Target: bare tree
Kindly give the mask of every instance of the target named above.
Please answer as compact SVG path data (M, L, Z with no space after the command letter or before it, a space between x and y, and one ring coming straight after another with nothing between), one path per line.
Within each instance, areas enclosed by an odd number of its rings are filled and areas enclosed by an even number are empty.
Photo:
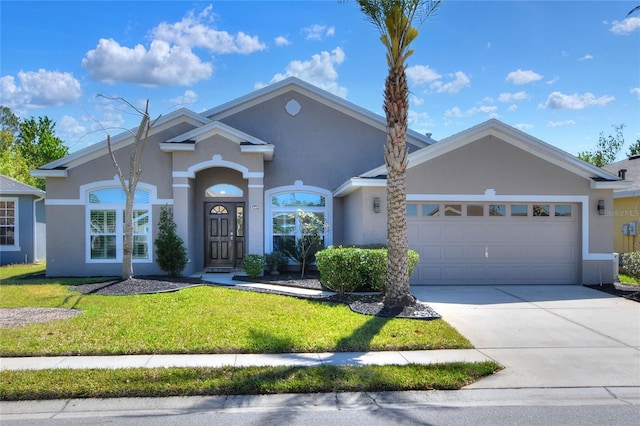
M110 97L102 95L97 95L110 100L122 102L142 116L140 123L136 132L131 132L134 137L134 142L129 159L129 167L128 176L126 177L117 161L114 153L110 135L107 131L107 145L110 156L122 188L126 196L124 219L123 267L122 276L123 281L133 276L133 245L134 241L133 210L134 200L136 189L142 170L141 166L143 154L148 138L151 129L160 117L159 116L151 122L149 111L149 100L147 100L144 110L136 107L122 97Z

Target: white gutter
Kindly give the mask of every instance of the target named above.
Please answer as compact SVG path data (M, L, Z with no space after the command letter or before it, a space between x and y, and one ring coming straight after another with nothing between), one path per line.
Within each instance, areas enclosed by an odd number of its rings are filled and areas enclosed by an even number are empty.
M37 213L36 204L39 202L44 200L46 198L43 196L33 200L33 257L32 262L35 263L37 259L36 258L37 252L38 254L37 245Z

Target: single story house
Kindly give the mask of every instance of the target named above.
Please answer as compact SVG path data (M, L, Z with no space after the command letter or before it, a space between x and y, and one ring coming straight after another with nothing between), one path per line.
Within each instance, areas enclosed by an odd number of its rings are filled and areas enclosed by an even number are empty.
M626 188L614 190L613 208L604 212L608 215L613 217L614 225L613 236L614 252L621 254L640 250L640 231L637 229L640 224L640 155L636 155L623 160L605 166L604 169L618 176L631 184Z
M171 206L179 235L183 238L190 259L185 274L240 266L244 255L269 253L296 236L294 213L299 209L318 214L329 226L324 245L374 244L386 242L386 185L383 152L386 136L384 118L301 80L289 78L199 114L183 108L161 117L152 130L146 149L135 204L135 273L139 275L162 273L154 260L153 247L161 206ZM499 121L493 119L437 142L425 135L410 131L406 139L409 150L407 210L410 246L420 254L420 262L411 279L412 284L579 284L613 280L612 219L598 213L598 205L613 206L613 190L621 187L618 176L591 165ZM109 157L106 142L101 142L37 169L32 174L46 178L48 231L47 275L118 275L121 270L124 198ZM118 160L125 164L134 140L129 132L112 138Z
M46 254L46 231L44 191L0 174L0 265L23 263L31 263L45 260Z

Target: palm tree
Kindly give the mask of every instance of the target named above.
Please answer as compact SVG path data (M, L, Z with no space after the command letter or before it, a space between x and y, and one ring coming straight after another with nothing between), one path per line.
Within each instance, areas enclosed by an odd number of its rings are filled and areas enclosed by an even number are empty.
M408 47L418 37L418 30L412 23L421 24L438 9L441 0L358 0L361 10L380 32L380 38L386 49L386 56L389 69L385 83L384 98L384 107L387 124L387 135L384 154L387 170L387 235L388 257L385 298L384 303L386 307L397 307L414 305L416 300L410 291L408 269L408 245L406 211L406 170L408 159L408 153L406 145L406 134L408 126L409 91L407 83L405 65L407 59L414 51Z

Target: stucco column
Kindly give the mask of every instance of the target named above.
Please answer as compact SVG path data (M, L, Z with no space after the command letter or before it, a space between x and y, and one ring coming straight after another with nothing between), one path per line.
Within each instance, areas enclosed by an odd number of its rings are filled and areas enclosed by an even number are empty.
M264 204L264 190L263 177L250 177L248 184L248 192L247 219L247 249L246 254L264 254Z
M190 188L189 179L185 177L173 177L173 219L176 225L176 231L179 237L184 241L184 245L187 250L187 255L190 260L190 262L187 268L193 267L192 264L194 256L192 251L191 242L189 238L190 234L189 230L190 206Z

